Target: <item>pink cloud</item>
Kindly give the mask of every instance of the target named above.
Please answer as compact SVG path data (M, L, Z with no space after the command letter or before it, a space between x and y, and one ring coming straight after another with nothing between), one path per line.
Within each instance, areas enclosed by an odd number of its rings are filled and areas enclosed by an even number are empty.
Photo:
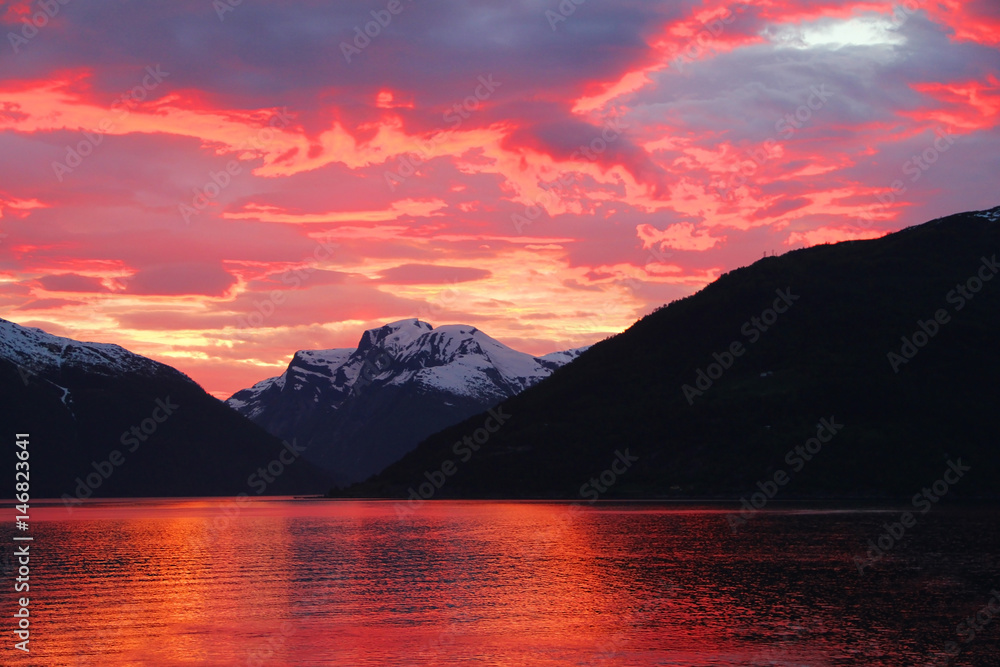
M55 298L48 299L40 299L29 301L15 309L19 311L28 311L49 310L61 308L65 306L83 305L87 302Z
M81 275L67 273L63 274L44 276L36 280L44 290L51 292L88 292L95 293L108 291L100 279Z
M492 274L488 270L469 267L463 267L417 264L406 264L381 271L379 282L391 284L445 284L483 279L488 277Z
M140 270L128 279L126 293L135 295L178 296L189 295L224 296L236 282L236 278L219 264L195 263L176 263L164 265L156 265Z
M704 251L712 249L720 243L725 243L725 237L714 237L706 232L698 232L694 224L690 223L677 223L660 230L648 224L639 225L636 230L639 238L643 241L643 248L657 247L691 251Z
M822 227L804 232L792 232L784 242L785 245L801 245L809 246L853 240L881 238L885 234L876 230L861 230L850 228L840 228Z

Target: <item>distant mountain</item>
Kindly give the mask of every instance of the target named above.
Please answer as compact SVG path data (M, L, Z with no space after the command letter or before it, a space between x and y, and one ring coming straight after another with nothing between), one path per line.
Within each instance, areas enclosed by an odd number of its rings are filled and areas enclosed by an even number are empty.
M888 496L909 498L948 475L948 497L997 496L1000 477L1000 439L994 410L1000 397L1000 207L987 211L954 215L876 239L818 246L764 259L726 274L696 294L655 311L619 335L599 343L559 373L503 403L506 423L482 445L471 449L467 441L485 424L489 413L478 414L431 437L371 481L351 487L341 495L406 497L426 483L441 482L433 497L558 497L562 498L750 496L756 492L795 496ZM960 479L951 465L971 467Z
M79 342L0 319L0 420L12 442L16 433L28 433L29 488L32 498L154 496L317 493L329 486L330 480L256 425L236 414L179 371L111 344ZM13 473L0 489L6 498L13 497ZM283 457L288 462L276 476L277 464L268 473L268 464Z
M515 395L533 385L578 356L582 349L535 357L511 349L472 326L460 325L433 326L413 318L365 331L356 349L347 348L296 352L285 372L234 394L227 403L272 434L287 439L294 437L308 446L306 457L345 483L363 480L401 457L425 437Z

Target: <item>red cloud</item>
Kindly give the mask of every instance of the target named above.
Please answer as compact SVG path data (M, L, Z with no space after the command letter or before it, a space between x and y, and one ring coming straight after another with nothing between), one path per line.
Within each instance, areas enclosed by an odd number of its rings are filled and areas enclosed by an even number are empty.
M704 251L712 249L720 242L725 242L725 237L714 237L705 232L699 233L693 223L679 223L668 226L664 231L647 224L642 224L637 227L637 234L642 241L644 248L656 247L690 251Z
M51 275L40 278L37 281L44 290L51 292L80 292L85 293L89 292L94 293L108 291L99 278L67 273L68 274Z
M41 299L31 301L15 309L19 311L30 311L58 309L64 306L77 305L85 305L86 302L55 298Z
M189 295L224 296L236 282L236 278L219 264L185 263L177 263L165 265L153 266L140 270L128 279L126 285L126 293L136 295L181 296Z
M913 118L944 123L959 130L972 131L994 127L1000 114L1000 81L996 76L990 75L985 82L977 81L942 83L937 82L912 84L913 89L932 97L940 103L937 108L906 113Z

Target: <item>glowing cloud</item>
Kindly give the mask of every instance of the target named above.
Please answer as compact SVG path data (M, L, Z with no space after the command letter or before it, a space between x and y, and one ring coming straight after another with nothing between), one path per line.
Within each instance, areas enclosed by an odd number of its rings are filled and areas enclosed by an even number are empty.
M297 348L353 346L363 328L406 317L474 324L515 347L537 354L591 343L629 325L643 314L775 249L870 238L941 215L996 205L996 157L1000 152L1000 12L991 0L894 3L887 0L718 0L587 5L553 27L531 2L500 11L449 1L424 5L346 64L333 35L350 35L362 14L350 3L244 3L223 21L207 20L203 0L153 4L91 3L66 11L4 60L0 87L0 316L79 338L114 342L178 366L221 396L279 370ZM2 33L19 31L35 4L20 0L0 10ZM946 151L934 146L942 131L950 133Z

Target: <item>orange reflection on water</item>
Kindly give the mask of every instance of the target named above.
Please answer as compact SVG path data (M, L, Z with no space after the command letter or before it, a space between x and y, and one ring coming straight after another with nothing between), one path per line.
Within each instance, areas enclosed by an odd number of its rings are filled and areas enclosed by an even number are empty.
M3 657L4 664L87 665L420 665L425 664L566 665L824 665L835 656L863 656L866 665L914 665L949 638L950 627L928 625L913 633L910 613L925 619L962 609L966 601L952 589L913 581L912 569L889 570L878 579L861 579L850 565L850 553L885 515L881 513L762 513L742 540L729 532L723 509L645 505L576 505L551 503L430 502L409 513L396 502L257 500L235 510L230 500L184 500L90 503L70 514L58 504L35 511L32 571L32 655ZM938 530L962 550L950 556L963 576L975 579L995 547L981 543L996 515L959 522L943 516ZM934 537L935 525L927 518L924 533Z

